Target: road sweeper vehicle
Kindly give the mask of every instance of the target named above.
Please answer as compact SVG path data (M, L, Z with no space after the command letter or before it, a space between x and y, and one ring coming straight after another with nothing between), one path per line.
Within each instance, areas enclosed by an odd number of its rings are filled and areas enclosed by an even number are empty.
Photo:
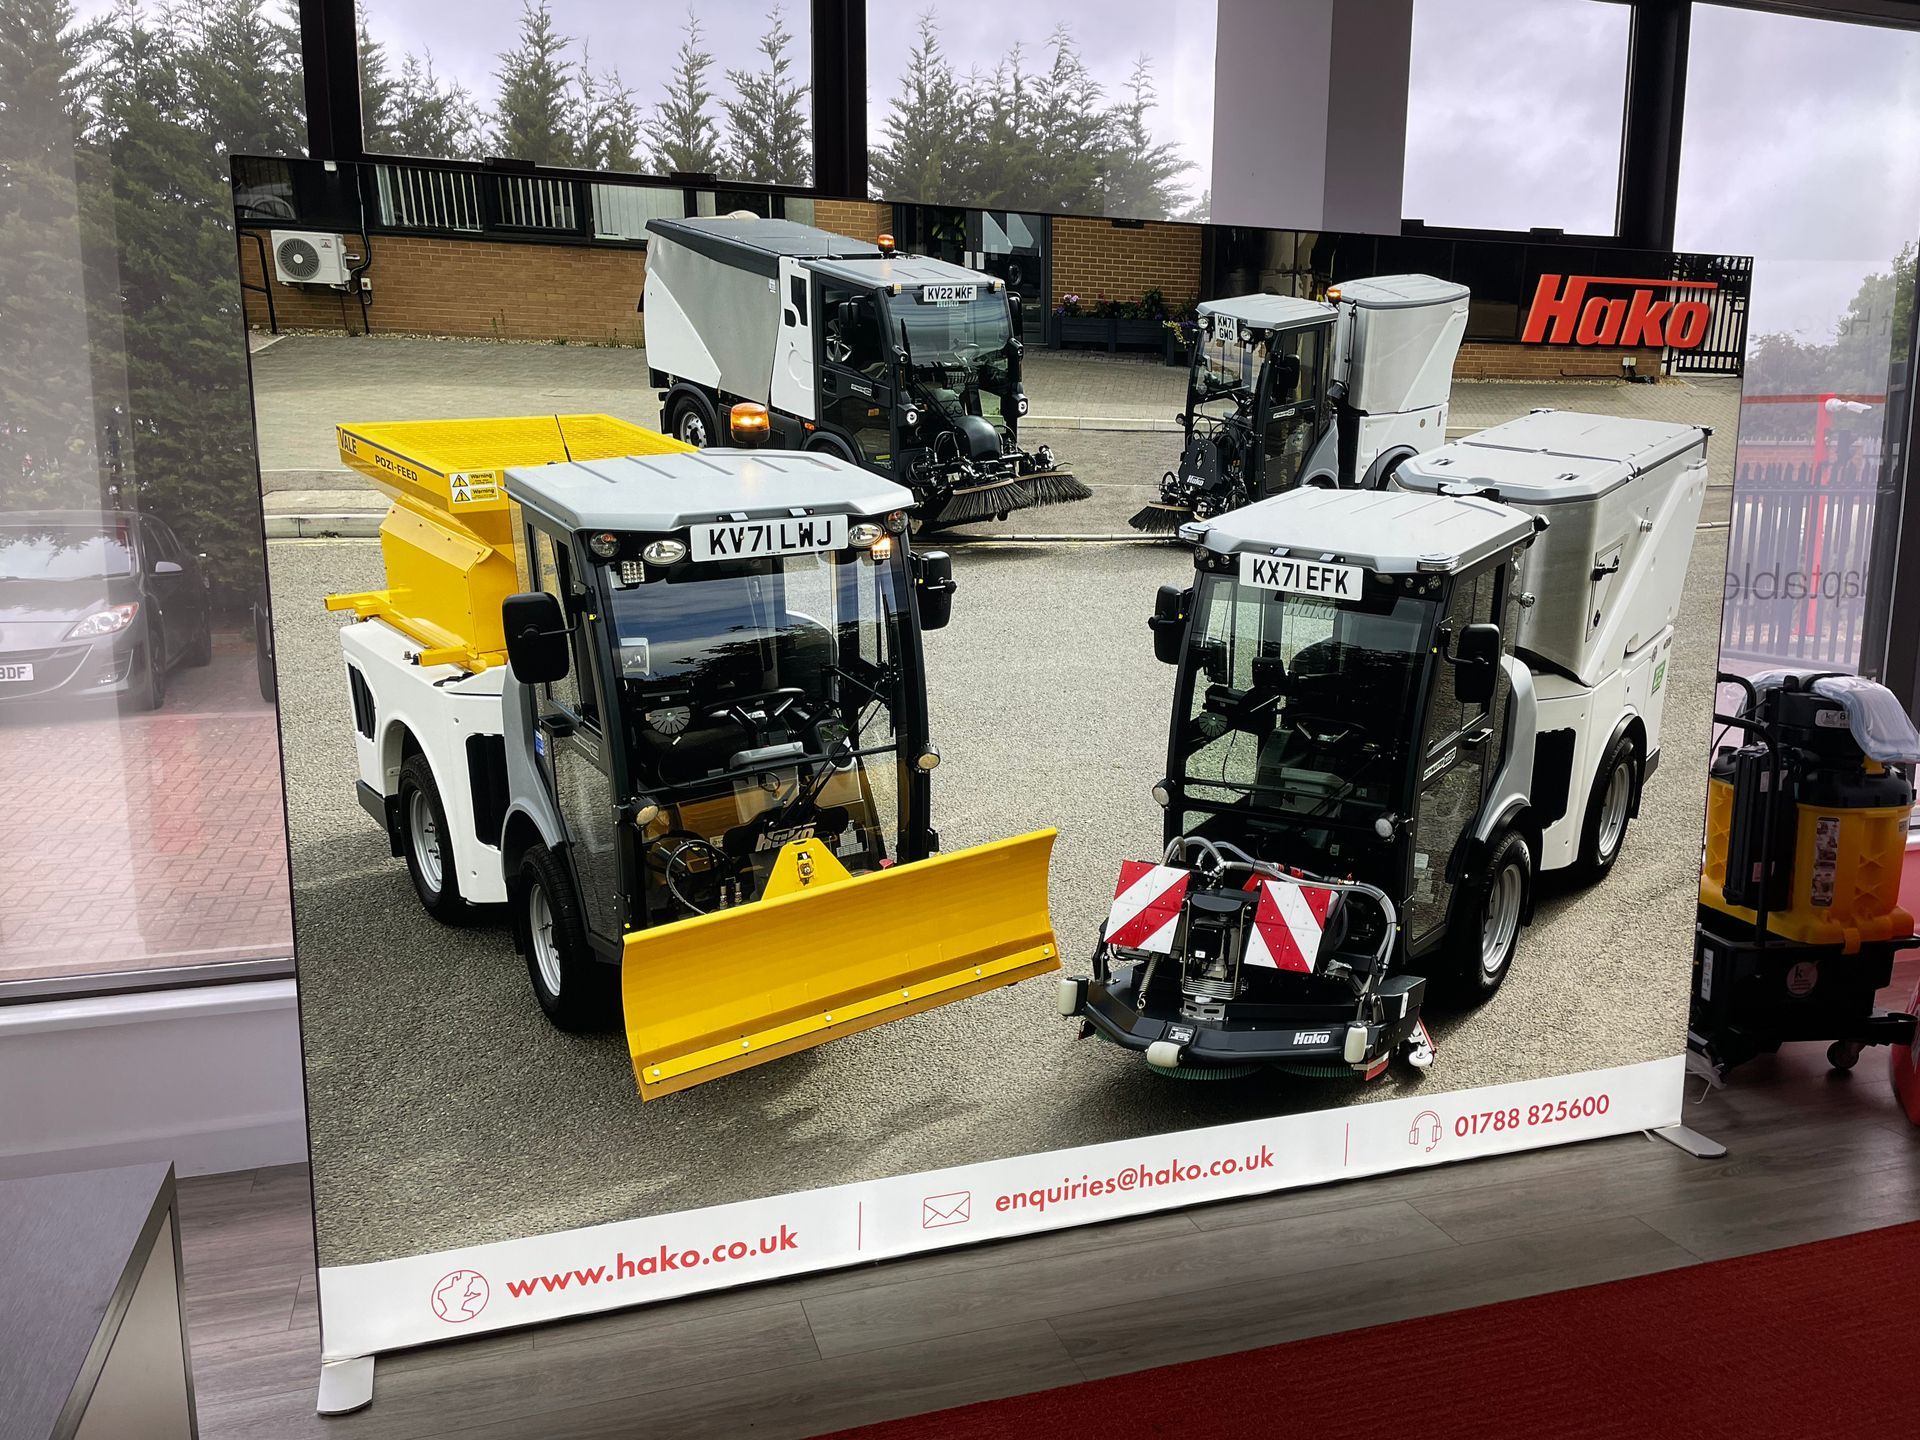
M640 1095L648 1099L1058 967L1045 894L1051 830L940 855L930 807L935 750L929 731L921 635L946 623L953 587L948 557L910 549L906 490L827 454L693 448L602 415L340 426L341 455L393 498L381 531L388 589L327 598L356 617L341 633L358 755L357 796L407 864L421 902L438 919L458 922L475 906L506 904L540 1007L562 1029L594 1028L623 1014Z
M1195 550L1194 585L1162 587L1151 622L1157 657L1179 667L1164 778L1152 788L1166 812L1164 855L1125 867L1088 976L1061 980L1061 1011L1165 1070L1281 1067L1375 1078L1397 1054L1420 1068L1433 1059L1420 1013L1430 982L1473 1004L1492 996L1509 973L1542 871L1570 869L1596 881L1616 863L1659 751L1674 626L1704 491L1706 431L1699 427L1543 411L1406 460L1385 491L1300 488L1182 528Z
M1827 1040L1829 1064L1849 1071L1869 1044L1909 1048L1916 1038L1916 1016L1879 1007L1876 993L1890 983L1898 952L1920 946L1913 915L1899 903L1920 746L1920 735L1891 690L1855 674L1773 672L1750 678L1722 673L1718 682L1739 688L1744 700L1734 712L1713 717L1731 742L1718 747L1710 762L1705 857L1701 878L1688 1038L1690 1064L1718 1081L1733 1067L1789 1041Z
M1444 443L1453 366L1466 323L1469 293L1464 286L1416 274L1350 281L1327 290L1327 301L1263 294L1201 302L1191 354L1186 404L1179 418L1185 436L1178 468L1163 476L1160 498L1131 517L1135 530L1172 535L1188 520L1205 519L1302 484L1380 489L1403 458Z
M1020 310L1002 280L935 259L897 254L888 236L869 243L788 221L748 216L651 220L643 302L651 383L660 391L664 427L687 444L706 445L722 432L729 405L745 400L766 406L774 444L851 460L910 489L917 527L1005 517L1015 510L1086 498L1090 493L1043 445L1028 453L1017 439L1028 405L1021 380Z

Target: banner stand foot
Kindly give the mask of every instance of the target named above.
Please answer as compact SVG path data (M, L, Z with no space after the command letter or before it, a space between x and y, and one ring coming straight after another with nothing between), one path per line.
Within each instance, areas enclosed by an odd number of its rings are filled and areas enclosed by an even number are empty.
M1673 1125L1643 1132L1650 1138L1656 1138L1667 1142L1698 1158L1719 1158L1727 1155L1727 1147L1684 1125Z
M333 1415L349 1413L367 1407L372 1401L375 1368L374 1357L369 1355L322 1362L316 1410L321 1415Z

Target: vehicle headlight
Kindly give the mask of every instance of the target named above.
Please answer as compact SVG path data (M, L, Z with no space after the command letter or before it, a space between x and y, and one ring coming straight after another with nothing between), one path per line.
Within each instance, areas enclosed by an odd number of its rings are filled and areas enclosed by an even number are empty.
M659 805L649 800L642 800L636 807L634 814L634 821L637 827L644 829L653 823L658 817L660 813Z
M916 765L922 772L930 772L938 766L941 758L937 749L930 744L916 756Z
M676 563L685 557L687 549L685 543L676 539L665 539L651 542L644 548L643 557L647 563L658 565L668 565Z
M907 532L909 522L906 510L896 510L885 516L885 526L890 533L897 535Z
M1023 417L1027 415L1029 410L1029 401L1022 392L1016 399L1015 409L1017 415Z
M602 532L589 537L589 551L597 558L603 560L611 560L618 554L620 547L619 537L611 532Z
M96 638L119 633L133 623L139 609L138 602L106 607L87 616L75 624L67 633L66 639Z
M920 414L916 407L909 404L902 413L902 424L909 427L919 424Z
M1171 800L1171 792L1166 780L1154 782L1150 789L1150 793L1155 802L1163 808L1170 806Z
M849 544L856 548L870 548L880 539L885 532L882 525L870 522L861 522L851 525L848 534Z

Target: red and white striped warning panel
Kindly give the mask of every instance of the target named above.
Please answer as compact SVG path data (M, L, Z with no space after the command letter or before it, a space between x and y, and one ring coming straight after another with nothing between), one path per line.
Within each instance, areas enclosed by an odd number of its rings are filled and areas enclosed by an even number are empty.
M1264 878L1260 882L1261 894L1255 913L1253 934L1249 937L1242 963L1305 974L1314 973L1328 913L1335 893L1328 887L1296 885Z
M1159 953L1170 953L1191 872L1177 867L1124 860L1105 930L1108 945Z

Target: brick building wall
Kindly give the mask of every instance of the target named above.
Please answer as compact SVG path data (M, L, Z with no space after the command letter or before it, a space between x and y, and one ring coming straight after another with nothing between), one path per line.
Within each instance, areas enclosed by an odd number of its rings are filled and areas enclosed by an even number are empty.
M1636 358L1638 375L1661 376L1663 353L1660 349L1615 347L1542 346L1468 341L1462 344L1453 372L1459 378L1502 380L1618 379L1622 375L1621 358L1630 354Z
M1170 302L1191 302L1201 297L1201 227L1152 221L1141 228L1116 226L1110 219L1056 218L1051 221L1051 275L1054 303L1066 294L1078 294L1087 307L1099 300L1132 300L1155 288Z
M373 238L372 303L366 315L372 332L511 339L636 344L643 339L643 322L637 308L645 278L645 254L639 250L378 235ZM333 290L292 287L273 282L274 305L281 328L360 331L360 309L353 297ZM239 248L241 274L250 285L260 281L259 252L244 235ZM263 328L267 323L265 298L251 289L244 293L248 325Z
M893 208L891 204L854 200L815 200L813 204L813 224L818 228L868 242L880 234L891 231L893 224Z

